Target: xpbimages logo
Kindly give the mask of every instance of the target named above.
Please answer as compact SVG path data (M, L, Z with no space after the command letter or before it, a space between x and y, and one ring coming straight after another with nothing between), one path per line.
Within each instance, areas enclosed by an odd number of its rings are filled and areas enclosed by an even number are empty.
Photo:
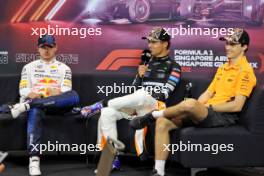
M202 27L204 28L198 27L192 27L189 25L186 26L180 25L178 27L168 28L164 28L169 35L171 35L172 40L178 36L191 36L189 37L196 36L207 36L213 38L219 38L219 36L223 36L230 35L234 32L234 28L216 28Z
M180 143L174 144L163 144L163 151L172 152L170 153L174 154L177 152L208 152L214 155L218 154L221 152L233 152L234 150L234 144L203 144L191 143L191 141L187 141L187 143L182 141L178 142Z
M60 152L78 152L81 154L86 154L87 152L91 152L100 151L101 149L101 145L99 144L93 145L95 144L62 144L57 141L54 143L53 143L49 141L48 142L47 144L30 144L30 148L31 147L33 152L38 152L41 154L44 152L55 152L53 151Z
M86 38L90 36L98 36L102 35L102 29L100 28L95 28L91 27L89 28L81 27L83 28L69 27L59 27L59 25L55 25L55 28L49 25L46 27L41 27L31 28L32 32L31 35L34 36L41 36L46 34L60 36L77 36L82 39Z
M150 94L155 93L159 94L160 93L164 93L161 91L168 89L168 87L164 85L160 86L161 85L153 86L137 86L127 85L124 83L119 84L114 82L112 85L97 86L97 94L103 94L107 97L112 94L116 94L119 95L120 93L123 94L131 94L135 92L139 89L142 89Z

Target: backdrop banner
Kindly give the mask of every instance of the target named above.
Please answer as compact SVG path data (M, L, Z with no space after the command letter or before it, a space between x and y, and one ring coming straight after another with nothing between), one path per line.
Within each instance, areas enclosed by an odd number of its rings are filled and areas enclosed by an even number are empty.
M80 73L85 74L134 74L140 59L140 54L142 50L147 48L147 42L140 38L146 36L153 27L162 25L172 37L170 52L170 56L180 64L185 75L207 79L209 75L213 75L218 67L227 60L224 49L225 43L218 40L219 36L224 36L232 32L234 27L241 27L247 30L251 38L251 42L247 56L259 79L264 71L264 28L263 24L264 12L264 1L258 0L245 0L227 1L217 0L213 1L199 0L87 0L1 0L0 5L0 74L20 74L22 67L27 63L39 58L36 45L38 37L46 33L55 35L59 49L57 59L65 63L71 67L74 74Z

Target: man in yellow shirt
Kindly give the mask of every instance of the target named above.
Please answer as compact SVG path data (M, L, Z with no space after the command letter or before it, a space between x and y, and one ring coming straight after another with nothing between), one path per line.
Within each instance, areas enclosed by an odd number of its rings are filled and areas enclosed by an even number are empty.
M228 126L236 124L238 118L237 113L241 111L246 101L256 84L256 78L253 69L247 60L245 54L248 49L250 41L248 33L242 29L234 29L233 34L219 39L226 42L225 48L228 60L225 64L219 67L215 76L208 88L198 99L187 99L174 106L173 106L161 111L154 111L144 116L134 118L130 123L131 127L135 129L139 129L147 125L156 119L155 153L155 167L153 172L153 176L165 176L165 163L170 152L164 150L164 145L169 144L169 131L173 129L181 127L184 121L182 120L190 119L196 126L208 128L213 127Z

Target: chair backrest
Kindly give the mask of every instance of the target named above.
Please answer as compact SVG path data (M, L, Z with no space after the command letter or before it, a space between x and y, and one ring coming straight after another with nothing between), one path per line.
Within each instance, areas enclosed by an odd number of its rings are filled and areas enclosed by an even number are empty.
M87 75L85 74L81 75L73 75L73 89L79 93L81 99L81 103L85 105L92 103L101 99L105 98L105 95L97 93L99 89L97 86L113 85L114 82L120 85L123 83L126 85L131 85L134 75L107 74L97 75ZM258 78L258 83L252 93L251 97L247 101L240 115L240 119L239 124L243 125L252 132L262 134L264 134L264 88L262 83L263 81ZM168 101L168 106L174 105L178 103L183 100L184 96L185 86L187 83L191 82L193 86L192 91L193 98L197 98L206 90L212 79L209 75L207 80L203 78L185 77L184 75L179 85L171 96ZM15 102L19 100L18 86L20 75L8 75L6 76L1 76L0 81L0 88L2 85L2 92L0 95L0 105L9 102ZM112 93L107 97L110 98L116 97L122 95ZM11 87L8 89L6 88Z
M0 78L0 91L1 89L0 98L0 105L12 102L18 102L19 100L19 85L20 75L16 74L18 75L1 75Z
M212 78L208 78L208 80L203 79L199 78L195 78L185 77L183 75L183 79L182 77L180 84L176 89L169 99L168 102L168 104L169 106L174 105L177 103L178 103L184 99L185 94L186 84L191 83L192 83L192 88L191 93L193 98L197 99L207 88L210 83L211 79Z
M243 109L239 115L240 119L239 123L244 126L252 132L255 133L264 135L264 92L263 85L262 87L259 83L254 89L250 97L251 98L248 98L246 103L243 108Z

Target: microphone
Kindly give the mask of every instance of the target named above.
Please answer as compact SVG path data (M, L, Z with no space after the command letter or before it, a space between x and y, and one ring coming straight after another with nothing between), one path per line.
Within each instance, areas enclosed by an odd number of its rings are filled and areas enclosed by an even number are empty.
M148 63L150 60L152 56L150 50L146 49L144 50L143 51L141 55L141 63L145 64L144 65L148 64Z
M140 60L141 58L141 63L138 65L147 65L149 62L152 56L150 50L146 49L142 51L141 57ZM134 79L139 81L135 81L134 80L133 85L141 85L142 87L142 83L144 79L144 74L141 78L141 76L139 76L139 72L136 76L136 79Z

